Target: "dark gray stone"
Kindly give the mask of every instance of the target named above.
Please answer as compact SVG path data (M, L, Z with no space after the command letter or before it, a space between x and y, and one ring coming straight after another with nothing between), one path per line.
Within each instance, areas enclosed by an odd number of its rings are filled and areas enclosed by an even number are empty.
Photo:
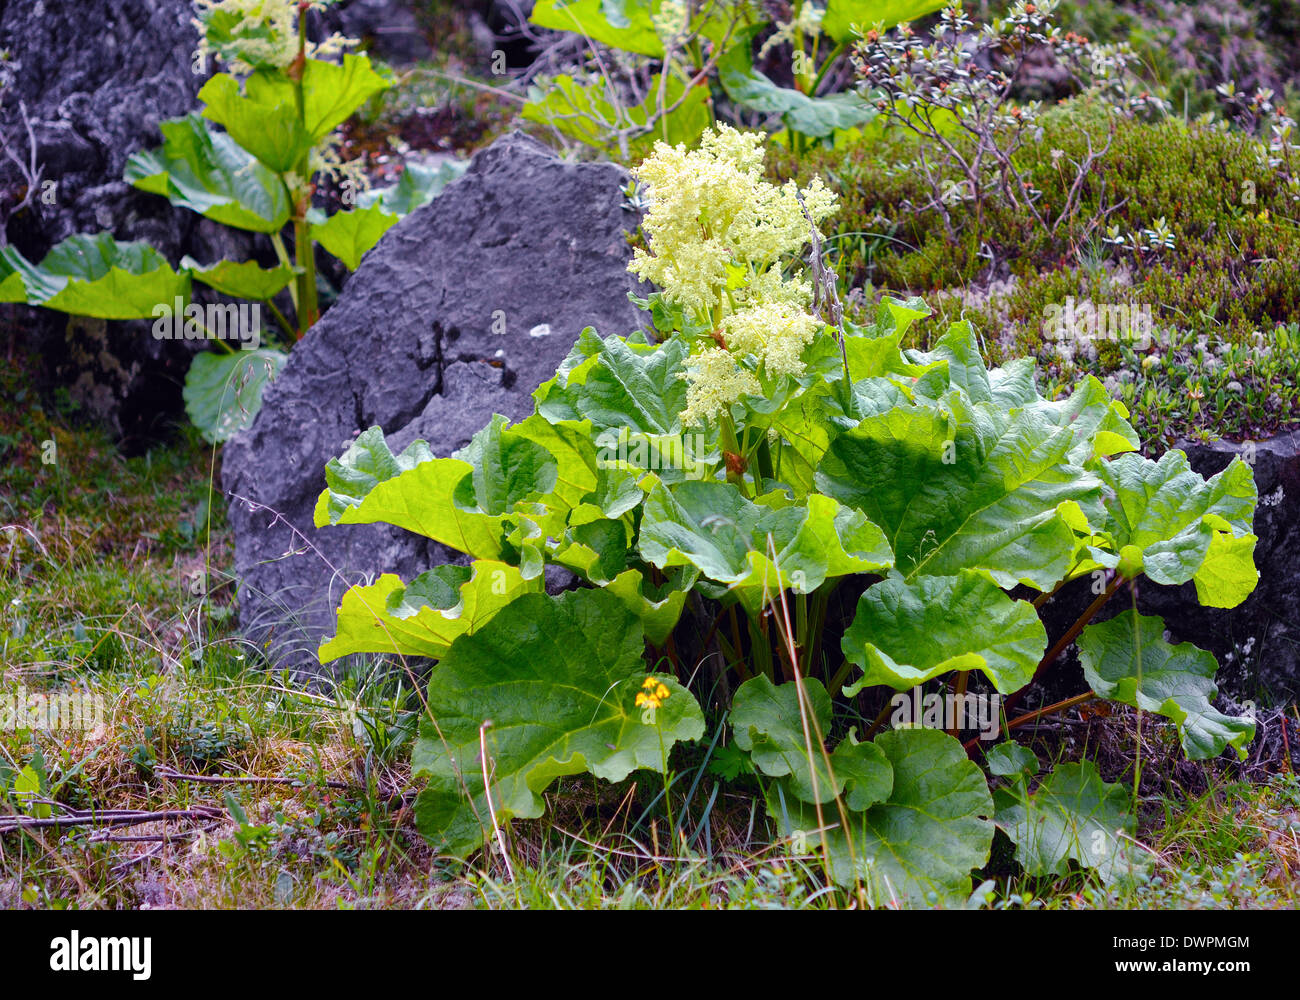
M433 51L421 28L412 3L401 0L345 0L343 4L325 10L324 15L327 25L348 37L361 39L369 53L393 65L407 65L432 58Z
M3 70L8 76L0 122L6 141L25 161L29 144L19 105L26 107L44 179L58 184L54 204L37 203L18 215L10 215L23 180L7 157L0 171L4 192L0 213L8 239L27 255L39 257L50 245L74 233L112 229L121 238L146 238L163 250L174 238L165 201L136 191L121 179L130 153L160 143L159 122L192 110L204 78L192 73L192 55L198 40L189 0L84 0L74 3L10 0L0 3L0 45L10 54Z
M314 648L334 630L334 612L348 586L389 571L408 579L451 555L436 544L388 526L312 527L313 506L324 485L324 466L362 430L377 423L397 449L421 437L442 457L464 445L497 412L517 421L532 411L531 390L551 376L583 328L590 325L603 334L627 334L641 323L641 314L625 298L636 282L625 270L630 254L626 232L639 221L623 198L628 176L616 165L564 163L539 144L516 133L477 154L468 172L432 203L404 219L367 255L335 304L292 352L281 374L269 387L255 423L225 446L222 481L230 499L242 628L282 666L316 670Z
M1190 642L1215 654L1220 664L1216 680L1223 695L1268 704L1288 704L1300 691L1300 430L1252 444L1178 442L1176 447L1187 453L1192 468L1207 478L1223 470L1235 455L1251 461L1260 498L1253 526L1258 540L1254 558L1261 577L1255 590L1237 609L1204 608L1197 600L1194 582L1173 588L1139 580L1138 607L1141 613L1163 617L1171 643ZM1036 682L1028 704L1050 703L1078 693L1087 688L1074 646ZM1061 636L1093 600L1092 581L1085 577L1064 587L1042 610L1050 638ZM1095 618L1105 620L1132 607L1128 589L1120 589Z
M1218 442L1211 444L1180 442L1194 470L1207 477L1220 472L1237 454L1252 464L1260 498L1253 527L1258 540L1254 557L1261 576L1256 589L1238 608L1227 610L1204 608L1197 603L1193 583L1177 588L1164 588L1149 584L1140 591L1139 604L1142 611L1162 615L1174 641L1190 641L1215 653L1220 662L1219 682L1222 689L1245 698L1288 699L1300 694L1300 430L1249 445Z

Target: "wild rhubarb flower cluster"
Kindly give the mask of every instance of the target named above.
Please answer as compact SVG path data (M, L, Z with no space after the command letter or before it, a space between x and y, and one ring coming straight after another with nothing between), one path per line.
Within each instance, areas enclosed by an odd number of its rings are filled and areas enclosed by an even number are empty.
M809 240L812 224L820 223L834 212L837 198L816 179L801 193L792 181L778 187L763 178L762 136L723 126L705 133L697 150L660 143L634 173L649 190L650 209L642 223L650 248L637 250L628 270L661 287L665 301L683 308L696 326L712 333L699 339L689 365L689 388L683 424L696 425L719 419L741 396L762 392L763 381L802 373L801 352L823 325L812 313L811 283L784 273L787 264Z
M196 18L193 22L199 31L200 39L197 55L201 61L213 56L224 64L230 71L242 76L264 68L287 69L299 55L299 0L195 0ZM334 34L320 43L306 42L306 57L323 58L335 55L356 42ZM323 9L335 0L311 0L310 9Z
M323 10L337 0L310 0L305 4L295 0L193 0L197 16L193 22L199 31L200 38L195 60L205 66L209 57L215 58L232 74L243 78L259 71L289 75L300 53L306 59L331 59L358 45L358 40L335 34L318 43L304 37L300 45L300 18L309 10ZM344 160L337 136L331 135L312 150L307 178L290 172L285 180L292 191L301 191L310 186L313 177L328 178L340 185L350 183L353 190L366 190L369 186L362 159Z

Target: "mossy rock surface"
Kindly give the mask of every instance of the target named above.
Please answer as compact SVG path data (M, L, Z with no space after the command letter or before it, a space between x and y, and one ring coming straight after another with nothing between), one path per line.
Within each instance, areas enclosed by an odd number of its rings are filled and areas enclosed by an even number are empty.
M839 271L868 301L888 292L925 295L938 317L916 328L921 344L960 317L972 319L993 362L1029 353L1037 356L1048 394L1088 373L1097 374L1130 407L1147 451L1162 451L1178 439L1261 439L1300 422L1300 230L1297 191L1269 162L1266 145L1236 129L1172 118L1157 122L1118 120L1106 154L1080 181L1077 210L1050 231L1029 211L992 196L978 215L968 204L952 208L957 239L950 237L937 210L921 208L931 199L917 172L907 166L918 155L920 140L900 129L877 130L862 141L800 157L773 157L775 175L802 180L821 174L842 196L829 245L837 251ZM1050 217L1065 204L1075 175L1059 166L1107 145L1108 111L1081 100L1065 102L1043 113L1041 138L1021 150L1022 168L1039 195L1040 213ZM1084 303L1096 314L1149 316L1153 337L1124 340L1131 328L1126 319L1118 333L1085 323L1082 334L1053 335L1053 317ZM1112 226L1122 235L1155 228L1163 220L1174 245L1139 254L1105 242Z

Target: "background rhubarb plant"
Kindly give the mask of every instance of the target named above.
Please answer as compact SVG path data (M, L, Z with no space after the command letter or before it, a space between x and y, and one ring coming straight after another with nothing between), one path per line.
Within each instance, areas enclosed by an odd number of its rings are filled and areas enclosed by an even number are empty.
M289 0L250 5L211 1L198 4L200 47L194 56L200 69L213 60L227 69L212 76L199 92L202 111L161 123L162 146L130 156L124 178L136 187L221 224L267 237L278 263L269 269L253 261L218 260L207 265L186 256L175 266L144 241L116 241L110 231L70 236L34 265L11 245L0 250L0 302L20 302L76 315L119 320L158 317L163 307L188 339L211 341L218 350L196 354L186 378L184 397L189 418L210 442L222 442L250 424L259 410L262 389L283 367L286 350L320 318L316 250L319 245L353 271L362 257L399 218L432 199L447 179L440 172L416 167L391 188L368 192L366 177L338 154L335 130L369 100L392 86L391 74L374 66L368 57L344 51L357 41L334 36L316 44L307 40L306 14L332 0L303 4ZM254 332L273 346L239 350L206 324L201 310L190 310L194 280L224 296L264 304L277 323ZM313 203L318 187L327 177L339 186L348 207L328 215ZM279 309L273 299L287 287L291 306Z

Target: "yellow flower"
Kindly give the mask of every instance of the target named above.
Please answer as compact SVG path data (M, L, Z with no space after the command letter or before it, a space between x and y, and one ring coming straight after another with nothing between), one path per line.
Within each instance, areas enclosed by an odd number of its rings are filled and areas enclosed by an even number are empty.
M736 311L724 320L722 328L728 349L738 355L753 355L770 375L799 374L802 370L801 353L822 323L795 303L787 301L768 301Z
M653 675L648 675L641 686L644 690L636 695L635 702L636 707L648 707L657 710L670 695L671 691L664 683Z

